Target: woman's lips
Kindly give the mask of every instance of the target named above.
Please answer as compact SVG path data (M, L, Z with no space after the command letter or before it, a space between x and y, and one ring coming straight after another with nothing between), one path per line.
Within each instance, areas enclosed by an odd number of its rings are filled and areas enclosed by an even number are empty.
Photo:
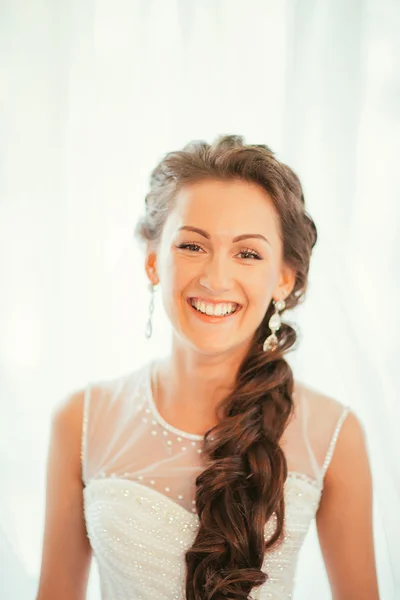
M235 316L243 308L240 304L232 302L228 303L227 302L219 303L212 303L208 302L208 304L236 304L236 309L232 312L222 315L209 315L200 311L193 306L192 301L197 299L200 300L200 298L192 298L187 298L187 302L190 308L197 317L204 322L214 323L227 321L230 318ZM202 301L207 304L203 299Z

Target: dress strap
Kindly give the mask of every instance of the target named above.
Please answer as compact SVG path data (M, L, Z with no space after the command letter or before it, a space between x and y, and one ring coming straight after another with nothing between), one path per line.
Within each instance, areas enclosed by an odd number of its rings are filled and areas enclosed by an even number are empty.
M350 406L344 406L344 407L338 420L326 454L322 470L322 478L324 478L332 458L338 437L343 424L350 410Z
M88 384L85 389L84 393L83 406L82 428L81 443L81 478L84 485L86 485L86 473L87 451L87 441L88 427L89 405L91 390L91 386L92 385Z

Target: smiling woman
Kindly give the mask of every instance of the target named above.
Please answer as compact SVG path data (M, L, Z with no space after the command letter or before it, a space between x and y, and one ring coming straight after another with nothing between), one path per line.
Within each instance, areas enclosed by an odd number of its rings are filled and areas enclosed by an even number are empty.
M91 551L98 560L103 600L136 598L141 599L214 600L250 598L284 600L292 597L298 555L311 522L316 517L321 547L335 600L378 600L372 532L372 497L370 471L363 430L356 416L342 403L296 381L284 355L296 344L296 329L281 320L282 311L293 308L305 298L311 254L318 237L315 224L307 213L300 181L292 170L278 160L266 145L246 145L240 136L222 136L212 144L193 142L180 151L168 153L152 172L145 213L135 232L145 244L145 267L151 286L161 285L163 304L173 330L171 355L112 381L99 381L67 399L55 416L48 479L49 494L39 600L83 598Z
M244 355L254 332L267 312L273 294L279 298L288 296L294 284L295 276L294 268L284 262L279 220L271 197L259 183L238 178L222 179L208 177L199 181L188 182L174 195L174 206L164 223L160 239L148 245L147 262L148 274L156 272L161 285L164 305L174 329L178 331L200 351L208 353L228 351L230 355L236 346L235 360ZM229 318L218 319L214 312L213 304L233 304L241 309L229 312ZM220 328L204 328L204 324L218 322L222 323ZM196 311L191 310L193 299L197 299Z

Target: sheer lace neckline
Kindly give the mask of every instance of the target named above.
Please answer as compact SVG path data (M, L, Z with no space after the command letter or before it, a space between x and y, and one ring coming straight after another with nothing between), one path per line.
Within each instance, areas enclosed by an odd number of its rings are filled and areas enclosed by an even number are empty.
M157 365L157 361L155 359L149 363L148 367L145 371L145 394L148 405L154 418L162 428L180 437L195 441L199 441L204 439L204 436L197 434L190 433L175 427L166 421L159 412L154 399L152 388L152 376Z

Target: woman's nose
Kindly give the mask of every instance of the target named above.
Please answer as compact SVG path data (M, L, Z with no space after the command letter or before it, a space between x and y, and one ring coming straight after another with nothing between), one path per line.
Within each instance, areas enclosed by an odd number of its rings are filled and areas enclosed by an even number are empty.
M204 270L199 280L200 285L201 285L214 294L219 294L228 291L231 287L231 277L229 265L228 265L226 260L221 257L213 256L204 267Z

